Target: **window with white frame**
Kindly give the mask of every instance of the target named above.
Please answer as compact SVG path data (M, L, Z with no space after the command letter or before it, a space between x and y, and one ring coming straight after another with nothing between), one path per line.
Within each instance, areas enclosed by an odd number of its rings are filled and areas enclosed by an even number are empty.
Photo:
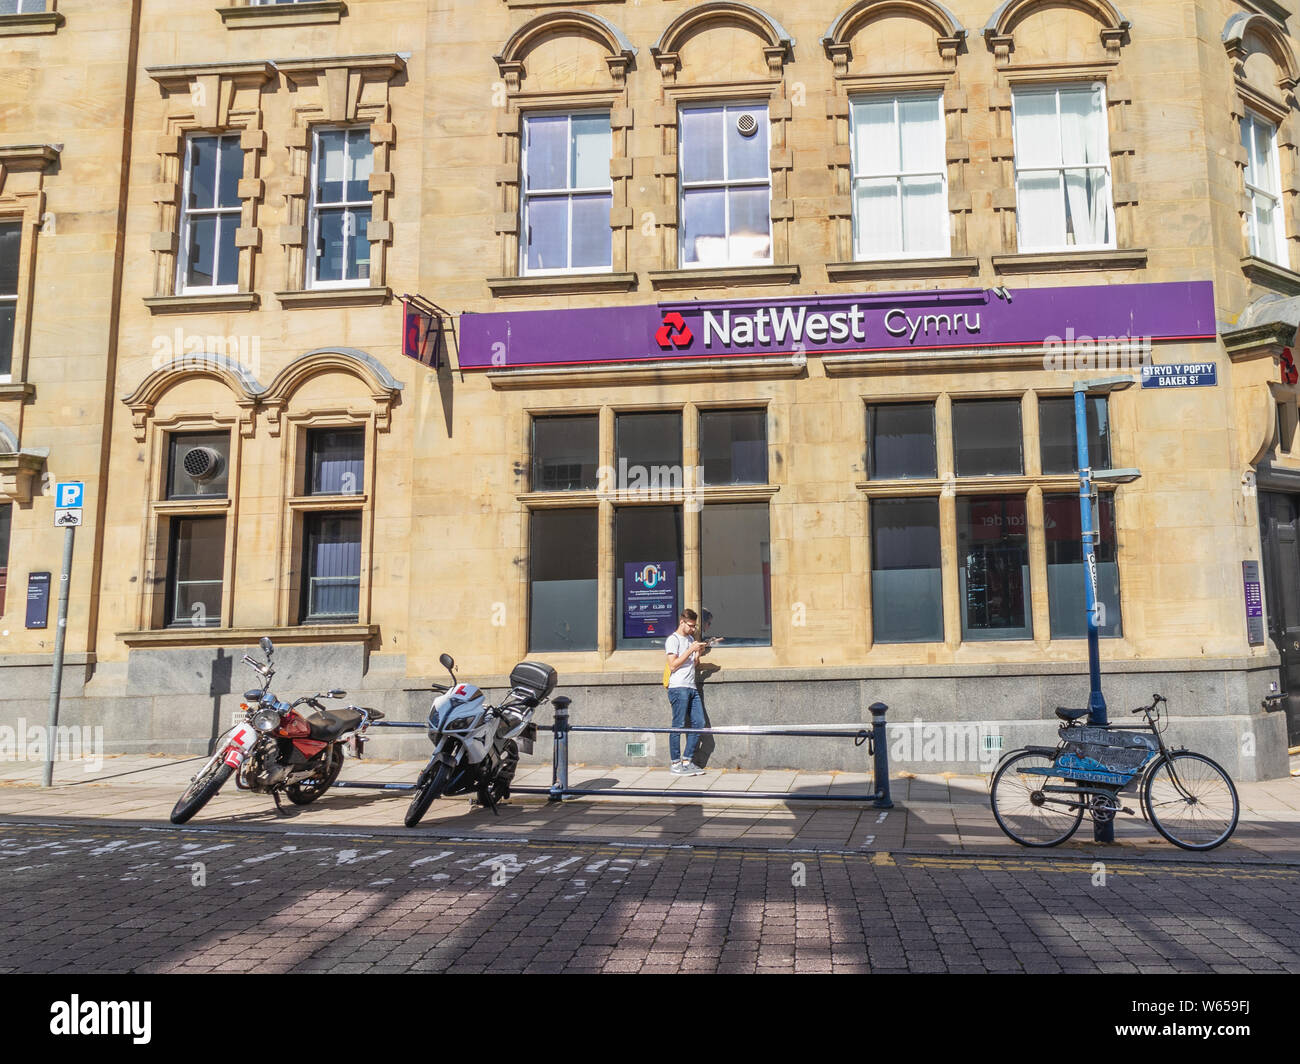
M1013 95L1013 117L1017 198L1018 244L1020 251L1114 248L1116 242L1109 153L1105 88L1099 84L1016 90Z
M858 260L900 257L946 256L950 253L945 135L941 94L860 97L851 101L854 253Z
M612 140L609 113L574 113L525 116L523 123L522 158L523 185L522 204L523 237L520 250L520 274L541 274L611 269L611 233L612 181L610 171Z
M347 287L370 280L370 245L367 235L372 205L369 179L373 166L373 152L368 125L343 128L315 128L312 134L312 188L309 209L309 229L314 253L308 257L307 288Z
M243 154L238 133L217 135L192 135L187 137L177 287L178 293L236 291L238 284L238 253L236 234L241 219L241 202L238 195L238 184L243 172Z
M1277 127L1252 112L1246 112L1240 123L1241 140L1246 152L1245 184L1247 193L1249 248L1251 254L1289 268L1281 193L1281 181L1277 143Z
M0 381L8 381L12 372L13 350L17 320L19 263L21 240L21 221L0 221Z
M680 207L679 218L679 265L715 267L772 264L770 137L767 105L734 104L680 108L679 147Z

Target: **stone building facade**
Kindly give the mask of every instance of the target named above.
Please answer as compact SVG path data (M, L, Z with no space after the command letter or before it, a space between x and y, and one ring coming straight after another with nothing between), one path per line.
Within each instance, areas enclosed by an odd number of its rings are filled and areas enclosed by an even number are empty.
M1087 699L1071 392L1073 381L1128 374L1148 383L1090 400L1094 467L1140 470L1140 479L1105 484L1099 501L1104 687L1116 718L1159 691L1170 699L1176 736L1248 779L1282 775L1300 718L1300 450L1291 342L1300 313L1295 5L1252 0L960 0L559 4L536 0L321 0L277 4L25 2L0 20L8 53L0 89L0 223L19 226L13 370L0 395L0 484L11 504L0 673L4 720L44 718L52 630L24 626L29 574L57 571L63 533L53 527L53 480L86 480L88 501L73 569L63 721L104 725L110 749L198 752L229 719L247 677L238 659L264 633L275 639L283 692L339 687L402 720L422 717L445 650L462 676L490 688L528 656L554 663L579 722L663 726L663 613L703 605L726 641L711 654L706 699L714 723L857 722L880 699L896 721L995 727L1005 747L1050 738L1052 708ZM713 764L859 767L862 754L838 740L724 739ZM655 757L652 736L575 740L574 757L596 764ZM407 297L437 305L428 336L404 330ZM1253 618L1249 565L1257 565L1263 606ZM417 755L420 733L383 748Z

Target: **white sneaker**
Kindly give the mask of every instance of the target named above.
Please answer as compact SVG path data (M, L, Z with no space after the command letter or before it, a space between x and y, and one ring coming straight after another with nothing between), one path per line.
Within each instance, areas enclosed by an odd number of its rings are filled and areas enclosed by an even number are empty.
M679 761L674 761L671 765L670 770L671 774L678 775L686 774L685 762Z
M688 775L697 775L705 773L705 769L697 765L692 760L688 760L683 762L681 774Z

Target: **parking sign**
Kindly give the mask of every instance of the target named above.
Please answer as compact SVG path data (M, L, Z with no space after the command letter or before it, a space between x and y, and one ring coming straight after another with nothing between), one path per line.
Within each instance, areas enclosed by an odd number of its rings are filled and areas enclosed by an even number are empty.
M84 491L84 482L57 482L55 491L56 509L79 509L83 507Z

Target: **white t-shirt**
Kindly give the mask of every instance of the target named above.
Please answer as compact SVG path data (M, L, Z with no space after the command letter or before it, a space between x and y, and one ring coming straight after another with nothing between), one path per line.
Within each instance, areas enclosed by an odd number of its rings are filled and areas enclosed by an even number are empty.
M670 673L668 688L689 688L694 689L696 685L695 678L696 669L695 656L691 655L680 667ZM686 651L695 641L691 638L674 632L667 639L665 643L666 652L671 658L676 658Z

